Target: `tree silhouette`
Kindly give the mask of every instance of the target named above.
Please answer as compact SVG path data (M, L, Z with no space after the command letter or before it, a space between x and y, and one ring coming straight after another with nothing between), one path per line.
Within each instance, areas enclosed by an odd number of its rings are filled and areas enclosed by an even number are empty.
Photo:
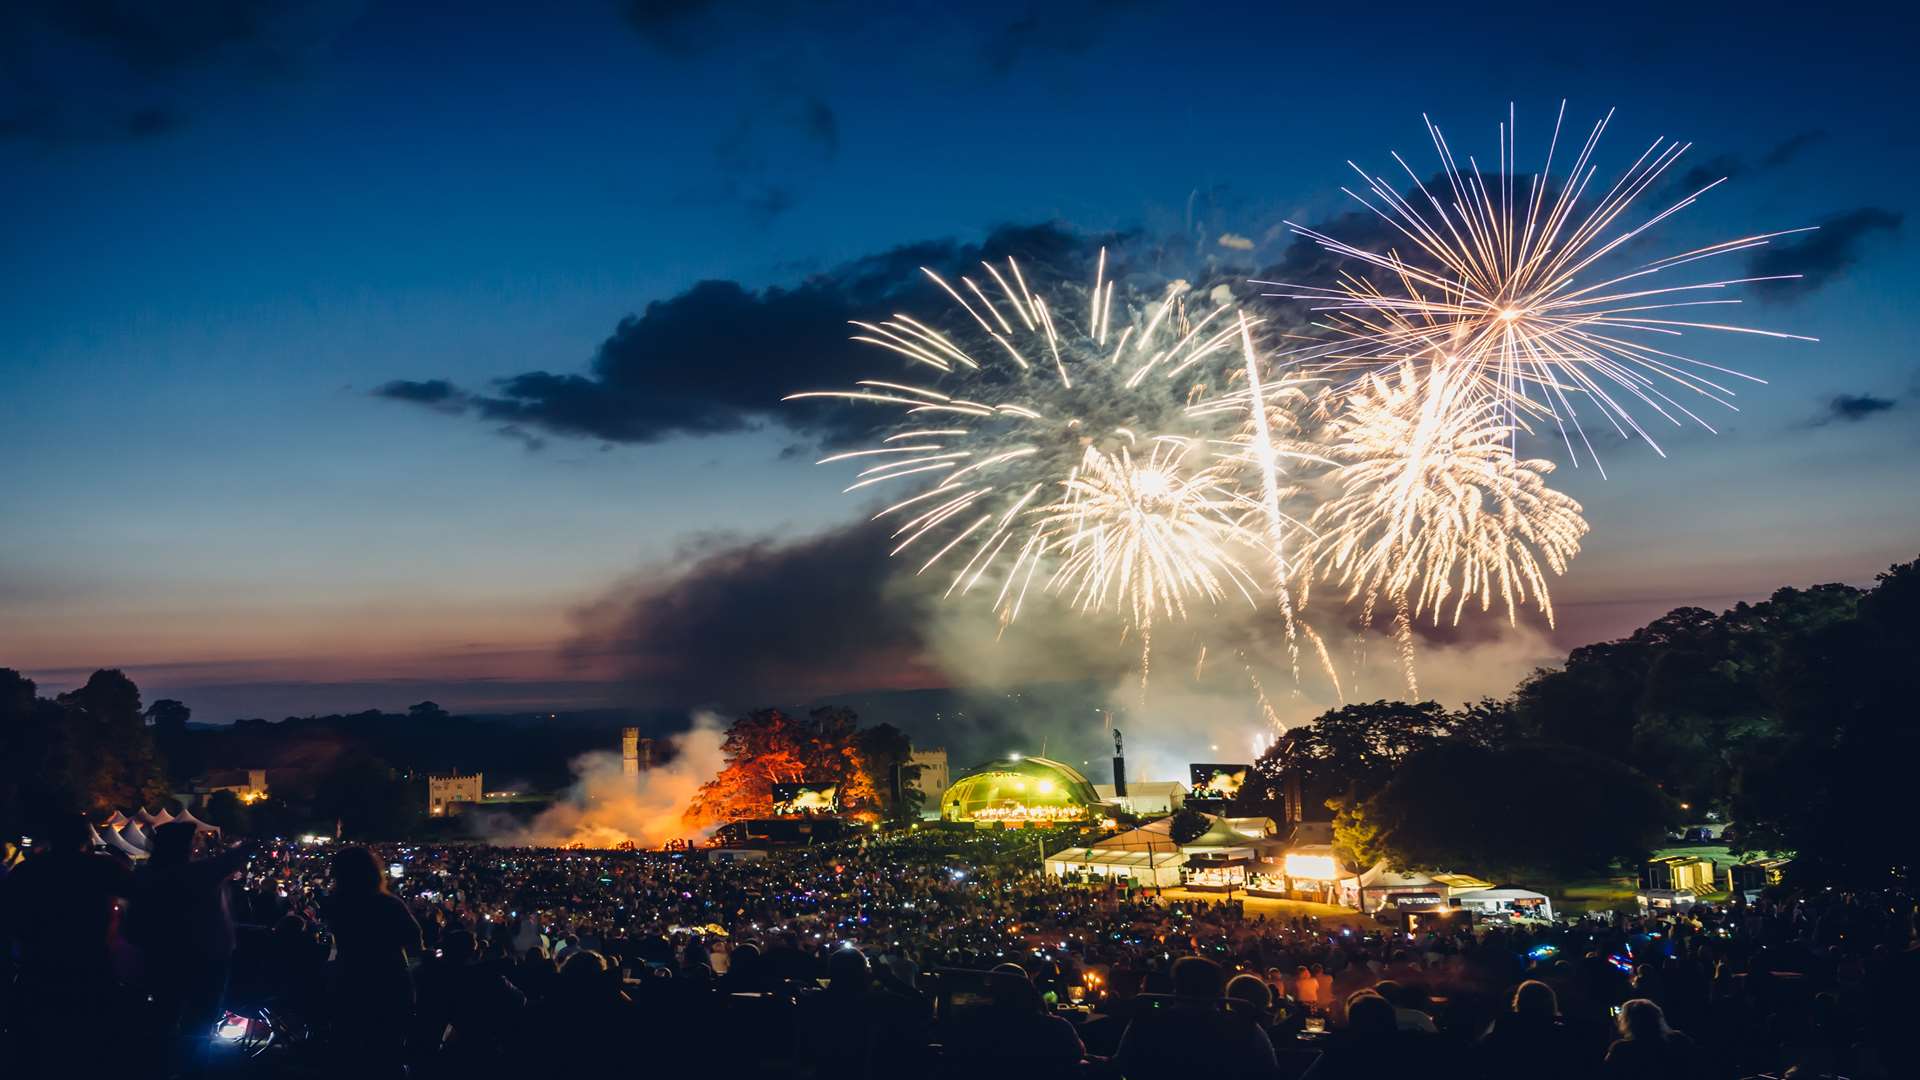
M146 708L145 718L157 738L165 739L183 734L191 717L191 709L182 702L174 699L158 699Z
M1374 831L1378 849L1397 867L1430 870L1466 870L1511 879L1542 872L1565 877L1606 870L1617 860L1642 858L1660 839L1677 809L1647 778L1628 767L1579 748L1533 743L1492 750L1453 740L1418 753L1405 762L1389 784L1353 813ZM1350 823L1347 839L1353 843L1358 832Z
M1182 808L1175 812L1169 825L1169 835L1176 845L1186 845L1207 832L1212 823L1208 816L1199 812Z

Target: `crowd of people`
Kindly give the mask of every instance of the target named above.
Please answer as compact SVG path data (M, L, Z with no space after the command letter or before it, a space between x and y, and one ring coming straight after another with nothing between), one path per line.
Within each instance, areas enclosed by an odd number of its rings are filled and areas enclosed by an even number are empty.
M1904 896L1817 892L1655 918L1630 916L1406 934L1370 923L1267 918L1236 903L1179 900L1047 880L1018 836L907 830L747 862L693 852L584 852L449 845L223 844L188 825L157 830L152 858L137 869L96 850L82 820L42 838L31 858L1 863L0 914L8 947L4 1060L22 1076L175 1076L227 1068L438 1077L534 1076L673 1063L718 1076L825 1076L1166 1077L1573 1077L1913 1076L1920 964L1913 902ZM258 1042L263 1029L281 1043L243 1063L221 1045L223 1032Z

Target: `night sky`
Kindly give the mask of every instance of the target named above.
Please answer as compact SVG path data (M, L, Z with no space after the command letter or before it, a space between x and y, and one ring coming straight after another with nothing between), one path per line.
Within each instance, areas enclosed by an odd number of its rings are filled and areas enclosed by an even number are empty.
M1731 179L1664 230L1663 252L1763 230L1824 225L1780 254L1805 280L1750 295L1737 320L1818 337L1819 344L1702 337L1697 354L1764 378L1708 433L1673 433L1663 462L1638 444L1603 447L1610 476L1563 468L1594 529L1557 596L1560 648L1622 633L1681 603L1721 608L1788 583L1857 582L1920 551L1920 501L1914 497L1920 276L1907 219L1917 165L1912 29L1827 5L1484 8L1315 5L707 3L431 4L27 2L0 13L0 402L6 514L0 521L0 661L61 690L99 666L123 666L154 696L183 696L203 720L439 702L473 710L709 700L941 683L889 591L853 580L873 559L841 472L809 464L835 421L780 409L778 396L838 376L843 318L940 303L898 266L965 259L1008 236L1252 270L1287 259L1283 219L1325 224L1350 211L1348 159L1382 172L1393 149L1430 166L1422 112L1484 156L1513 103L1525 162L1537 161L1561 99L1579 129L1614 107L1602 171L1621 169L1658 134L1695 143L1677 170Z

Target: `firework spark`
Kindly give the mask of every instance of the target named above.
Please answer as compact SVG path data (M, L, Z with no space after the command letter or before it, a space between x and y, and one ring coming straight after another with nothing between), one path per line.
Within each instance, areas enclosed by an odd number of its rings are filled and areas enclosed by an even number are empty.
M1658 443L1633 414L1636 402L1678 426L1686 419L1713 428L1678 396L1697 395L1733 409L1731 380L1764 381L1675 351L1686 331L1707 330L1811 341L1803 336L1696 319L1696 310L1739 304L1726 291L1779 277L1684 278L1680 268L1757 248L1802 228L1742 237L1632 265L1624 265L1625 249L1723 181L1714 181L1640 221L1631 210L1691 146L1659 138L1610 184L1595 184L1594 152L1613 113L1594 124L1562 177L1553 172L1566 110L1563 101L1544 165L1531 176L1517 175L1514 118L1501 125L1497 166L1490 177L1470 155L1463 166L1433 122L1427 123L1445 184L1432 192L1397 153L1393 157L1412 184L1409 195L1355 165L1362 188L1344 190L1387 224L1409 249L1370 250L1289 222L1291 229L1330 252L1373 268L1372 278L1349 273L1333 286L1264 282L1287 290L1273 295L1315 302L1328 315L1338 340L1303 351L1300 360L1322 359L1328 367L1373 369L1413 358L1425 363L1465 363L1506 414L1510 434L1539 419L1556 425L1576 465L1575 437L1597 461L1574 402L1584 396L1623 438L1640 437L1664 456Z
M1380 599L1394 604L1395 630L1410 691L1418 693L1412 655L1412 621L1423 616L1457 623L1470 603L1487 611L1497 594L1511 623L1529 602L1553 624L1548 576L1564 573L1588 528L1577 502L1546 485L1552 462L1514 458L1505 413L1468 364L1422 366L1406 360L1389 372L1366 375L1347 395L1344 408L1329 420L1326 451L1338 464L1334 474L1337 492L1315 509L1313 521L1319 532L1311 555L1319 573L1364 603L1363 625Z

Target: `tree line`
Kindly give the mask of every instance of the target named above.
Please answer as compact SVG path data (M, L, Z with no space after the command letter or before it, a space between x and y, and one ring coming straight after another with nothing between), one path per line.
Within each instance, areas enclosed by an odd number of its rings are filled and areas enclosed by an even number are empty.
M1562 667L1536 670L1508 696L1448 710L1435 703L1374 702L1335 709L1278 741L1256 764L1253 796L1284 808L1288 796L1334 821L1337 841L1359 862L1381 857L1408 868L1463 867L1511 877L1534 871L1570 877L1644 855L1673 823L1714 813L1730 823L1726 837L1735 851L1793 853L1792 874L1807 884L1870 887L1908 878L1920 861L1905 783L1920 737L1920 561L1891 566L1869 590L1839 584L1787 589L1717 614L1694 606L1676 609L1622 639L1574 649Z

